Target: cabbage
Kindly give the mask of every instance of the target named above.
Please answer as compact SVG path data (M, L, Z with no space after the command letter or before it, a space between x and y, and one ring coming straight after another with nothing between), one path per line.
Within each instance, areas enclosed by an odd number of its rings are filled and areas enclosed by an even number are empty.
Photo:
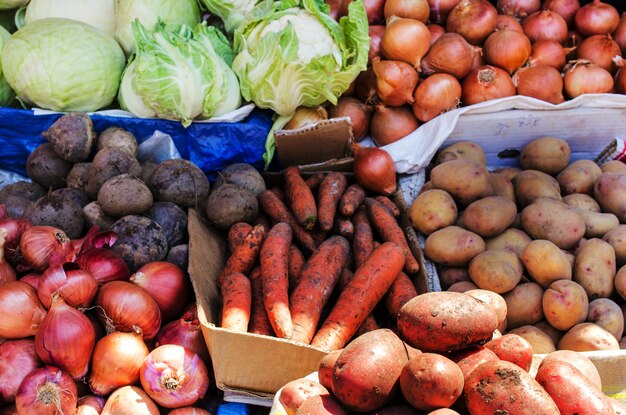
M103 32L85 23L63 18L48 18L33 22L13 34L2 49L1 58L6 79L21 101L26 104L56 111L94 111L110 105L116 95L125 62L123 51L114 39Z
M37 20L50 17L60 17L84 22L102 30L111 36L115 36L115 27L114 0L31 0L26 9L19 10L16 20L18 27L22 27Z
M135 43L132 26L133 20L138 19L145 27L153 28L159 19L167 24L176 25L185 25L193 27L201 21L200 11L198 6L196 0L115 0L115 17L117 24L114 35L128 56L135 51Z
M124 73L119 95L119 101L123 108L140 117L156 117L179 120L186 126L195 118L206 119L224 114L238 108L241 103L238 80L226 63L215 51L206 24L197 25L195 29L183 25L173 28L159 21L151 33L136 20L133 26L137 48L136 54Z
M0 0L0 10L7 10L16 9L24 6L28 4L29 0Z
M237 29L246 16L253 8L258 1L259 0L202 0L204 5L210 13L221 18L224 22L225 28L228 32L232 32Z
M0 106L7 106L13 102L15 94L7 82L3 75L2 68L2 63L0 59ZM0 50L2 49L3 45L7 42L11 35L7 30L0 26Z

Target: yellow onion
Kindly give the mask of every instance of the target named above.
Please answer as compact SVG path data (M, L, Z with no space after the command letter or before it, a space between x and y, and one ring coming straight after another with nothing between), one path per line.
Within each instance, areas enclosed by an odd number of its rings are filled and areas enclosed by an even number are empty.
M502 30L506 28L512 30L523 33L524 32L521 23L514 17L509 15L503 14L498 14L497 19L496 26L494 30Z
M541 4L540 0L498 0L496 6L499 13L514 16L521 19L541 9Z
M563 92L563 80L559 71L551 66L545 65L522 67L513 75L513 81L517 89L518 95L530 96L554 104L558 104L564 102Z
M424 75L431 75L435 73L446 73L452 75L458 79L464 78L471 70L472 64L475 56L480 53L480 49L469 44L461 35L454 33L445 33L432 45L428 53L422 61L421 67Z
M302 106L297 108L295 113L289 121L284 127L285 130L290 130L297 129L313 125L323 120L327 120L328 116L326 111L323 106L319 106L312 108Z
M564 89L568 97L573 98L583 94L609 93L614 91L614 80L610 73L601 67L586 60L577 60L569 64L564 70Z
M377 77L376 91L378 96L384 104L392 106L400 106L407 103L411 104L413 101L413 92L418 82L419 78L415 69L407 63L400 61L386 60L382 61L378 58L374 58L372 65L374 72Z
M462 91L459 81L451 75L447 74L435 74L430 76L420 83L415 92L414 97L413 112L417 119L422 122L426 122L445 112L455 108L459 105Z
M558 14L549 10L545 10L541 11L538 11L530 15L524 20L522 25L525 33L532 43L540 40L553 40L558 42L562 42L567 38L568 30L567 24L563 18Z
M483 49L484 59L488 64L497 66L505 70L511 74L525 63L529 57L532 49L531 42L525 34L511 30L503 29L492 33L484 42Z
M393 16L415 19L423 22L424 24L428 20L430 11L429 5L427 0L386 0L384 7L384 15L386 20Z
M579 0L545 0L543 4L543 9L546 9L555 12L563 17L569 27L573 27L574 23L575 16L577 12L580 8L580 4Z
M430 42L430 32L424 23L417 20L398 17L392 17L387 20L387 27L382 37L381 48L383 56L387 59L402 61L408 63L419 70L422 57L425 55L429 48Z
M516 95L516 89L511 78L508 73L501 68L485 65L474 70L462 81L462 103L465 105L471 105L486 101Z
M457 33L464 37L471 45L480 45L495 28L497 21L497 11L495 7L486 0L462 0L450 13L447 20L446 27L447 31Z
M578 59L585 59L603 68L613 74L617 72L617 67L613 61L616 56L621 57L621 50L619 46L612 38L610 34L605 35L593 35L584 39L577 49L577 53Z
M575 16L575 24L576 28L583 36L587 36L612 33L618 26L620 18L618 11L611 5L600 0L596 0L587 4L579 9Z
M159 409L152 399L140 387L132 386L125 386L116 390L109 396L100 415L160 415Z
M13 281L0 285L0 321L0 337L7 339L17 339L32 336L38 331L40 325L46 314L46 310L40 302L35 289L30 285L22 281Z

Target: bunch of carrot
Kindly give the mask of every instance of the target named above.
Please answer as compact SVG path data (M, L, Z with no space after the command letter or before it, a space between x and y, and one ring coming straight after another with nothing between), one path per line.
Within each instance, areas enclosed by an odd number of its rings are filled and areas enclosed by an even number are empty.
M340 173L316 174L304 179L296 166L285 169L283 188L275 187L261 193L257 199L262 210L254 225L240 223L233 225L228 233L229 255L219 280L223 302L221 327L236 331L275 336L308 344L327 350L340 349L354 336L379 327L371 312L384 297L386 310L395 319L401 306L418 294L409 276L418 273L419 266L397 221L400 211L390 199L384 196L370 196L357 184L349 185L347 177ZM338 292L336 303L328 308L333 292Z

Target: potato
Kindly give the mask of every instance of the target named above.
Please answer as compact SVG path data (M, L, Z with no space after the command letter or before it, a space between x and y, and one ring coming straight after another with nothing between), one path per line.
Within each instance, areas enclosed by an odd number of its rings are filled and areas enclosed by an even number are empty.
M515 189L511 180L506 175L494 173L493 172L489 174L489 180L492 190L492 196L498 196L503 197L515 203L517 202L515 193Z
M328 395L329 391L319 383L308 379L301 378L289 382L283 386L279 397L279 401L285 409L288 415L295 415L298 409L306 399L313 396L322 395Z
M610 213L597 213L577 208L572 208L583 218L585 225L585 238L602 238L607 233L618 226L619 226L619 219L614 215Z
M560 280L552 283L546 290L543 295L542 303L545 317L549 324L558 330L565 331L578 324L586 320L589 307L588 299L584 289L578 283L568 280Z
M109 229L117 234L117 240L113 245L111 249L125 260L131 272L134 272L144 265L150 262L163 260L167 253L167 240L163 229L155 222L145 217L136 215L130 215L117 220Z
M536 200L522 211L521 216L522 226L525 232L535 239L545 239L552 242L562 249L568 249L574 246L585 234L585 224L583 218L573 209L562 202L546 198L541 198Z
M91 197L96 198L101 187L106 181L116 176L123 174L129 174L138 177L141 175L141 168L136 158L124 151L117 149L105 148L97 152L90 167L87 190Z
M626 336L624 337L620 340L619 345L621 350L625 350L626 348Z
M428 352L443 352L457 350L484 343L490 339L498 324L497 316L491 308L482 302L466 294L451 292L432 292L416 296L401 308L398 317L398 329L401 337L410 345L420 350Z
M593 194L593 184L602 173L601 169L593 160L578 160L568 166L558 174L556 178L560 186L562 193L566 195L580 193L589 195Z
M254 194L245 188L230 184L224 184L213 191L209 197L206 204L206 212L208 220L217 227L221 229L227 229L237 222L251 222L256 218L258 211L258 202Z
M573 193L575 194L570 194L562 198L562 201L569 206L592 212L596 212L600 213L601 211L600 205L590 196L585 194L577 193Z
M140 179L128 174L124 174L114 177L106 181L101 187L98 193L98 202L102 210L107 214L115 218L120 218L129 215L137 215L145 212L152 206L153 200L152 194L147 186Z
M507 328L510 330L521 326L533 324L543 319L542 298L543 294L543 290L540 285L532 282L529 282L520 284L508 293L503 294L507 307Z
M556 179L546 174L536 170L525 170L516 175L513 182L517 202L521 209L531 204L536 200L540 198L548 198L561 201L561 195L560 188Z
M485 362L499 359L497 355L491 350L483 346L478 346L461 350L450 354L450 359L458 365L462 372L464 380L468 378L472 371Z
M451 285L447 290L447 291L452 292L464 293L468 291L473 290L479 289L479 287L475 284L470 281L461 281Z
M472 414L489 414L526 415L530 414L553 415L560 415L558 408L550 396L528 373L513 363L499 360L493 360L485 363L476 368L465 381L464 393L468 410Z
M82 162L80 163L75 163L70 170L67 176L66 183L67 188L74 188L83 190L87 192L88 177L91 166L91 162Z
M465 281L470 281L469 273L467 268L463 267L457 267L437 266L437 272L441 285L444 290L448 289L450 286L458 282Z
M119 127L109 127L98 134L96 142L96 147L98 151L102 150L104 148L116 148L125 151L133 156L137 156L138 145L135 137L131 132Z
M595 365L588 357L581 353L569 350L557 350L545 356L540 365L546 364L546 365L553 361L565 362L573 365L591 382L593 386L600 390L602 389L601 377Z
M568 330L561 339L558 344L558 349L562 349L575 351L614 350L619 350L619 343L612 334L596 324L592 323L581 323Z
M481 165L486 165L486 156L481 146L474 142L470 141L460 141L442 149L439 153L436 159L436 164L441 164L448 161L462 159Z
M520 154L520 162L522 169L535 169L554 176L564 169L568 165L571 151L568 143L562 139L551 137L543 137L533 140L525 145Z
M541 320L533 325L542 331L550 337L555 345L556 345L562 336L565 333L556 329L545 320Z
M84 162L89 156L95 140L95 133L92 122L88 114L83 112L69 112L57 119L47 130L42 133L43 137L49 141L55 151L60 157L69 162Z
M434 188L431 181L426 181L419 191L418 194L421 194L427 191L431 190L435 189Z
M184 210L175 204L168 202L156 202L143 214L161 226L165 233L168 242L168 246L175 246L182 243L186 240L187 230L187 215Z
M463 205L467 205L476 200L489 194L492 190L489 181L489 174L485 166L481 165L462 159L457 159L440 164L433 168L430 174L430 179L434 188L445 190L452 195L454 199Z
M429 411L439 408L452 406L462 393L464 384L463 374L460 368L451 360L441 355L432 353L422 353L409 361L402 370L400 377L400 386L404 397L413 407L423 411Z
M33 181L40 185L45 189L55 189L64 187L66 182L67 176L72 166L72 164L58 156L49 142L38 146L28 156L26 162L26 170L29 178Z
M522 171L522 169L518 167L502 167L493 171L493 173L501 175L503 175L512 181L516 176L518 173Z
M517 209L515 203L506 198L498 196L491 196L476 201L467 206L463 218L463 224L469 230L476 233L484 238L489 238L494 237L504 232L514 221L517 213Z
M512 252L521 257L522 253L525 248L532 240L523 230L513 228L509 228L501 234L485 241L487 250L493 250L504 249Z
M531 344L534 354L545 354L550 353L556 350L556 348L550 337L546 333L532 325L525 325L510 331L509 334L515 334L520 336Z
M611 333L618 341L622 339L624 332L624 317L620 306L610 299L604 298L600 298L590 302L586 321L596 324Z
M553 243L546 240L534 240L528 244L522 253L521 259L529 275L539 284L545 289L553 282L559 280L572 278L572 267L567 255Z
M208 180L200 168L188 160L179 159L165 161L159 164L151 176L149 186L153 192L156 200L161 201L171 202L183 207L198 207L202 206L209 195L210 191L210 186Z
M492 340L485 344L485 348L491 350L499 359L510 362L515 364L527 372L530 370L533 359L533 347L527 340L520 336L515 334L510 333Z
M601 165L601 169L603 173L615 173L626 174L626 164L623 162L619 160L610 160Z
M27 219L35 226L52 226L64 231L70 239L77 239L82 235L84 220L82 209L78 204L62 195L51 195L43 197L29 207L24 216Z
M403 368L408 363L408 356L402 340L389 329L378 329L361 335L347 345L339 356L333 368L333 393L336 399L349 410L364 412L373 411L383 407L393 399L398 381ZM376 376L371 375L376 372Z
M476 285L482 289L489 290L494 292L500 294L510 291L518 284L522 277L523 273L523 269L522 264L519 258L515 253L505 250L488 250L476 256L470 263L469 268L469 274L471 279Z
M454 224L457 218L457 206L453 199L446 191L436 189L427 191L418 195L409 209L409 217L413 227L423 234L428 235L440 229Z
M600 297L606 298L610 297L614 290L614 280L616 273L616 265L615 252L609 243L600 239L595 238L587 241L580 249L576 259L573 276L573 280L580 284L585 290L590 300L593 300Z
M434 411L429 412L427 415L460 415L459 412L456 411L449 408L441 408Z
M506 302L502 296L492 291L481 289L475 289L464 292L469 295L483 302L493 309L496 315L498 320L497 330L503 333L506 329L506 325L507 307Z
M622 299L626 299L626 266L622 266L616 274L614 281L615 288L617 292Z
M427 257L438 264L458 267L465 266L477 255L485 251L485 242L479 235L456 226L450 226L439 230L429 235L425 242L424 252Z
M626 264L626 225L619 225L604 235L602 239L609 243L614 249L616 257L617 264L621 266Z
M333 369L337 359L343 350L344 349L333 351L324 356L320 361L318 372L319 383L330 391L332 391L333 377Z
M617 216L621 223L626 222L626 174L610 173L603 173L596 181L594 185L594 195L604 212L608 213L612 213Z
M317 395L309 398L301 404L296 413L298 415L347 415L347 413L341 406L337 400L329 395Z
M94 226L97 226L103 229L109 229L115 221L116 219L106 214L101 208L98 202L94 201L83 207L83 211L85 223L85 228L89 229Z
M266 189L265 181L256 168L248 164L242 163L236 163L228 166L220 172L218 174L214 187L217 188L226 183L233 184L247 189L257 196Z
M166 257L166 261L172 263L176 265L183 270L187 272L188 268L189 258L189 249L187 244L182 244L170 248Z

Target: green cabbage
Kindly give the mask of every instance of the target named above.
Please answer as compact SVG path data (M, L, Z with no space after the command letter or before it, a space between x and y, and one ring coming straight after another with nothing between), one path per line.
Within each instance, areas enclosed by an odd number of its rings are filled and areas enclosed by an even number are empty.
M17 12L16 21L20 28L34 21L50 17L58 17L76 20L89 24L102 30L111 36L115 36L115 29L114 0L31 0L27 7Z
M228 32L232 32L237 29L246 16L254 7L258 0L201 0L209 12L223 20L225 28Z
M15 93L11 88L5 78L2 71L2 62L0 59L0 106L6 106L10 105L13 101L15 97ZM7 30L0 26L0 50L2 49L3 45L7 42L11 35Z
M94 111L110 105L115 98L125 64L124 53L116 41L105 33L85 23L61 18L48 18L36 21L15 32L2 49L1 60L5 77L9 84L23 103L57 111Z

